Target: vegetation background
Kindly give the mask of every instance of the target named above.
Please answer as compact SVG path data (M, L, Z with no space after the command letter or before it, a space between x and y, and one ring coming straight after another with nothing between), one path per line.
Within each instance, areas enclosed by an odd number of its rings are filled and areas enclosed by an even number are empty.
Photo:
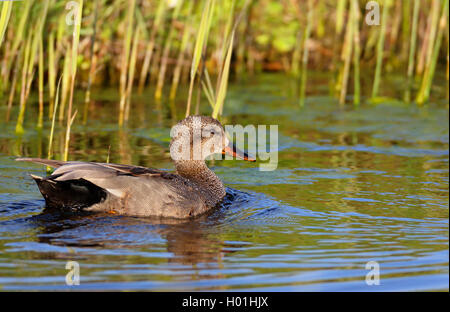
M120 96L117 121L120 126L125 125L133 108L131 97L136 90L140 94L147 86L154 86L154 100L149 98L149 105L170 105L176 96L180 84L189 85L185 114L198 113L203 102L210 103L212 116L218 118L224 108L228 79L240 79L266 71L286 72L296 84L299 105L304 106L308 87L308 70L331 73L329 93L339 99L339 105L358 105L363 101L375 103L386 100L386 95L379 93L386 73L401 76L405 93L396 95L394 100L420 105L426 104L435 88L446 87L432 85L437 68L445 67L447 82L449 75L449 49L448 0L386 0L372 1L350 0L161 0L96 0L90 1L28 0L24 1L2 1L0 15L0 104L8 106L2 121L16 120L16 134L22 134L25 113L30 95L36 94L38 100L29 104L38 106L37 127L42 129L44 118L52 121L50 139L51 143L56 121L65 125L65 146L63 158L67 160L71 125L75 122L87 122L92 89L113 86L119 89ZM83 113L74 109L74 100L77 104L84 103ZM83 91L85 96L74 96L74 89ZM18 106L17 114L12 114L13 106ZM50 142L48 156L52 155L52 147Z

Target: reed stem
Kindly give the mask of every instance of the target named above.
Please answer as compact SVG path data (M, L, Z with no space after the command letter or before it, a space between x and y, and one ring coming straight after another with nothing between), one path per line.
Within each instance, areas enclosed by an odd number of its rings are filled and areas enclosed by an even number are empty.
M132 34L133 26L133 19L136 1L137 0L129 0L128 14L127 21L126 35L124 37L123 50L121 63L120 76L120 94L119 117L119 126L123 125L125 118L126 94L127 76L127 72L129 61L131 45Z
M353 30L354 40L353 45L354 43L354 54L353 52L354 60L354 95L353 102L356 107L360 104L360 63L359 65L360 59L360 45L359 24L359 20L360 16L358 0L352 0L353 16L353 25L354 29Z
M83 124L86 124L88 116L88 109L90 101L91 91L91 86L94 78L96 65L96 58L94 54L96 37L97 29L98 13L100 0L96 0L95 3L94 16L93 29L93 33L91 37L90 48L89 54L90 66L87 86L86 91L84 104L83 119Z
M1 48L4 36L11 14L13 3L12 1L4 1L2 5L2 9L0 12L0 48Z
M434 43L429 63L427 65L422 81L421 87L418 93L416 100L419 105L421 105L429 99L431 87L434 75L438 57L444 32L446 28L447 23L448 13L449 0L444 0L442 5L441 16L439 20L439 27L436 40Z
M344 64L342 72L340 88L340 92L339 103L342 107L345 103L347 92L348 81L350 70L351 62L351 58L353 51L354 39L354 35L353 35L355 27L354 26L354 6L353 0L349 8L349 18L350 22L347 26L345 38L346 38L343 50L344 54Z
M300 98L299 103L300 107L303 107L305 102L306 85L307 75L308 54L309 52L309 41L313 20L313 0L308 0L308 4L307 23L304 34L303 45L302 67L301 70L300 93Z
M414 63L416 50L417 36L417 31L419 12L420 4L420 0L414 0L413 15L412 25L410 37L410 47L408 60L407 77L407 88L405 94L405 102L409 103L411 100L411 95L410 93L412 85L412 80L414 69Z
M215 0L205 0L205 3L200 24L197 37L191 66L190 75L190 81L188 98L185 117L190 115L191 102L192 98L192 94L194 83L203 51L206 43L208 39L209 30L211 23L213 12L214 10Z
M78 0L78 10L76 15L72 38L71 64L71 75L70 79L71 81L71 85L69 103L68 111L67 116L67 122L65 142L64 151L64 156L63 160L66 161L68 160L71 127L75 118L77 114L77 110L72 116L73 95L74 97L75 80L77 71L77 67L78 49L79 41L81 26L81 21L83 6L83 0Z
M384 0L384 5L382 14L381 27L378 39L377 45L376 62L376 66L373 86L372 91L372 99L378 95L381 75L383 61L384 51L384 45L387 26L388 16L389 9L391 4L391 0Z

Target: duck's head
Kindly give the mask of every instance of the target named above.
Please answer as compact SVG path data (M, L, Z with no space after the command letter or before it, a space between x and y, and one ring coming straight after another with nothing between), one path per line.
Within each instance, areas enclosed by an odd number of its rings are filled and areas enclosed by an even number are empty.
M242 160L251 161L256 161L247 154L237 149L234 144L230 142L221 123L217 120L211 117L194 115L186 118L181 121L174 126L171 131L171 135L172 139L170 145L170 150L171 156L174 161L183 161L196 160L203 161L209 156L215 154L227 154Z

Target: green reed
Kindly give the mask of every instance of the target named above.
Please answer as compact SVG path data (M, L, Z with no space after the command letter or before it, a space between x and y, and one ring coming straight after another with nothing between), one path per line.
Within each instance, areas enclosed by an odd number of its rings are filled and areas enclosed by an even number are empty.
M175 98L176 94L180 80L181 73L184 59L185 59L185 55L189 47L189 40L192 33L192 28L188 26L184 30L183 35L182 37L175 68L173 72L173 77L170 92L169 98L172 102Z
M404 99L408 104L411 100L411 87L414 69L414 62L415 58L414 57L416 52L417 34L418 18L419 16L420 0L414 0L413 15L410 37L409 52L408 62L407 75L407 87Z
M186 109L186 117L190 115L190 110L194 83L200 62L206 42L208 37L209 31L211 24L212 17L214 10L215 0L206 0L203 11L201 20L198 31L192 59L190 74L190 79L189 92Z
M213 118L218 118L218 115L221 110L223 106L226 94L229 74L233 43L234 43L234 30L231 34L228 45L228 50L226 51L225 60L222 71L220 77L220 82L218 86L218 89L216 98L212 115Z
M430 57L426 67L424 75L422 79L422 83L416 99L417 103L421 105L428 100L435 71L438 57L444 33L447 26L448 12L449 0L444 0L442 4L441 16L439 20L439 26L437 36L437 38L433 44L429 43L432 47Z
M153 24L151 30L149 41L146 48L146 51L139 79L139 83L138 88L140 94L144 87L147 78L150 65L152 58L156 40L157 31L161 31L161 27L165 12L166 8L166 1L160 1L158 6Z
M28 86L27 81L30 81L31 79L27 73L27 71L29 60L31 41L31 33L29 33L26 40L25 47L25 51L23 57L21 82L20 97L20 102L19 113L17 121L15 130L17 134L21 134L24 132L23 125L27 94L28 96Z
M22 133L25 118L32 118L37 127L44 127L43 114L51 120L55 113L58 120L66 124L65 131L69 133L74 107L78 104L74 93L78 88L85 89L83 123L88 122L87 109L95 85L117 87L120 93L118 124L124 125L133 102L131 98L135 84L140 93L146 87L155 87L154 95L157 100L162 99L167 89L171 112L179 85L187 84L188 90L186 115L191 111L193 93L197 90L196 113L205 98L216 116L222 115L228 79L244 79L249 74L264 71L285 71L300 88L295 100L304 106L310 78L308 72L315 70L339 72L330 84L336 87L336 97L343 106L349 93L353 93L353 105L363 105L364 96L361 79L372 85L372 97L379 96L384 71L403 75L407 83L404 99L409 103L414 87L413 80L420 82L415 99L418 104L426 103L432 94L438 64L446 61L448 69L448 35L447 16L442 13L447 0L431 0L431 6L420 5L421 1L407 2L383 1L380 26L365 25L365 3L357 0L309 0L305 2L297 0L223 0L173 1L99 0L82 2L86 16L81 24L74 28L65 22L69 12L65 2L50 0L28 0L15 2L7 1L0 3L0 98L7 104L6 119L17 118L16 131ZM58 111L55 111L56 85L58 76L62 76L59 94ZM26 114L30 105L37 105L36 116ZM233 12L246 11L238 24ZM372 78L364 74L373 66L376 70Z
M136 61L138 49L139 36L141 31L142 30L138 27L135 31L133 38L133 40L130 58L129 65L127 81L126 94L125 116L124 117L125 121L128 121L129 117L131 96L132 92L133 82L136 65Z
M44 105L44 55L43 40L41 35L39 42L39 50L38 71L38 89L39 107L39 111L37 127L38 129L42 129L43 125Z
M304 106L306 89L307 71L308 60L309 54L309 45L308 47L310 37L314 14L313 7L313 0L308 0L308 4L307 23L304 31L303 42L302 48L303 46L302 65L301 69L300 86L300 95L299 104L301 107Z
M439 19L439 9L441 0L432 0L431 5L431 12L427 16L427 23L424 37L422 41L422 46L418 58L416 70L417 75L424 75L424 72L427 66L429 66L431 59L431 55L437 31Z
M171 47L175 34L175 25L179 15L181 8L183 4L183 0L178 0L172 16L172 20L169 32L167 37L162 56L161 65L159 71L158 79L156 87L155 96L155 100L160 100L162 96L162 89L164 84L164 80L169 59L169 55ZM191 9L194 2L190 1L190 7Z
M127 83L127 74L129 66L129 60L132 41L132 37L133 29L136 0L128 0L128 11L126 25L126 33L124 37L123 44L123 50L120 69L120 94L119 117L119 125L122 126L124 122L125 118L125 113L127 97L126 89Z
M384 48L386 32L387 26L389 9L391 5L391 0L384 0L383 4L384 4L381 21L381 26L377 44L376 57L376 64L375 75L373 83L372 92L372 98L374 98L378 95L381 76L382 67L384 54Z
M70 94L68 110L67 115L67 121L65 141L64 150L64 156L63 160L66 161L68 160L71 128L77 114L77 110L72 116L73 97L74 95L75 81L77 72L77 68L78 50L80 34L81 26L81 22L83 6L83 0L78 0L78 11L75 18L75 23L73 28L72 37L71 61L70 66Z
M354 76L354 93L353 102L356 107L360 104L360 53L361 49L360 45L359 24L360 14L359 9L358 0L352 0L352 6L351 4L352 13L353 21L352 19L353 35L353 40L354 50L353 54Z
M94 18L93 25L93 30L92 35L90 41L90 50L89 52L90 56L89 61L90 59L90 66L89 70L88 81L85 96L84 107L83 120L83 124L86 124L87 120L88 108L90 102L91 94L91 88L92 84L95 74L95 70L97 63L96 64L97 58L95 54L94 54L97 31L98 13L99 10L100 0L95 0Z
M48 78L49 100L49 104L48 115L49 119L52 118L54 111L55 89L56 76L55 51L54 44L55 46L55 33L51 32L48 39Z
M53 152L53 141L55 125L56 117L56 112L58 108L59 100L59 96L62 77L60 77L57 87L56 92L56 96L54 104L54 109L52 115L51 124L51 128L49 136L48 154L47 158L52 160ZM51 172L51 167L47 167L47 173Z
M344 59L344 63L342 69L339 79L340 82L339 91L340 89L339 104L342 105L345 103L346 96L351 63L351 58L353 50L354 37L353 32L354 34L355 27L353 26L354 22L352 22L355 18L354 17L355 11L353 8L354 4L352 2L349 8L349 19L351 22L347 24L346 27L345 39L342 51L342 58Z
M1 11L0 12L0 47L1 47L9 20L10 18L13 2L9 1L5 1L7 2L3 2Z

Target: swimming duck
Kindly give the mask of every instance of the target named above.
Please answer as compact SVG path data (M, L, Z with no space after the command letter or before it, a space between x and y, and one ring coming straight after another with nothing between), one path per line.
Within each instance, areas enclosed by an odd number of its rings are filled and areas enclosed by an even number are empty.
M31 175L35 181L46 202L46 207L70 210L74 211L109 212L114 214L132 216L150 216L180 218L187 218L199 215L215 207L226 195L225 187L219 177L206 166L205 159L212 154L228 154L234 157L249 161L256 161L238 149L227 139L223 126L213 117L197 116L189 116L172 128L171 134L170 153L175 166L176 172L172 173L151 168L128 165L105 163L70 161L62 161L34 158L19 158L15 160L37 163L57 168L50 176L44 177Z

